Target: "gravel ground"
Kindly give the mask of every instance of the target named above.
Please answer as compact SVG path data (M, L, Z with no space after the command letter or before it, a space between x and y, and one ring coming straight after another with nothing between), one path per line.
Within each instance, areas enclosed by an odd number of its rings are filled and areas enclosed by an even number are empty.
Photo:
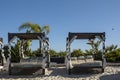
M82 73L84 74L80 73L68 75L65 68L63 67L51 68L46 71L46 75L41 75L37 74L31 75L14 75L14 76L12 75L10 76L6 74L6 75L1 73L0 76L0 80L120 80L120 66L107 66L104 73Z

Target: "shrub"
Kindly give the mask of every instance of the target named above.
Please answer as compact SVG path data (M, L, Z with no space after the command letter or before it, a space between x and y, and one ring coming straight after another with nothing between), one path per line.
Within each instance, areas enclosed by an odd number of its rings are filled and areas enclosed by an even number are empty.
M77 57L85 55L84 54L81 50L81 49L76 50L78 49L72 51L74 52L71 53L71 57Z
M59 57L64 57L68 54L66 52L60 51L58 54Z
M94 54L94 59L97 60L102 60L102 52L100 50L98 53Z
M52 50L48 51L50 52L50 56L53 57L57 57L58 55L56 51Z
M106 54L105 57L106 55L106 60L109 62L120 62L120 49L117 49L108 53L106 53Z

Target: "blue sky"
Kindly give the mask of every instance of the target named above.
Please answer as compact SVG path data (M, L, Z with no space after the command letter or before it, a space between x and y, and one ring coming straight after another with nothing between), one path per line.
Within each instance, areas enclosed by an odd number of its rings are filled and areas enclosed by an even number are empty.
M112 44L114 44L120 46L120 40L119 36L120 32L120 0L0 0L0 37L3 37L5 45L6 43L7 45L8 37L8 32L14 33L18 32L18 27L25 22L30 22L39 24L40 26L49 25L51 29L51 31L49 35L50 41L50 48L58 51L65 50L66 46L66 37L68 36L68 32L106 32L106 45L108 46ZM80 41L75 41L73 44L72 48L82 48L84 49L86 44L82 44L82 42ZM36 47L37 42L34 42L33 49L37 48Z

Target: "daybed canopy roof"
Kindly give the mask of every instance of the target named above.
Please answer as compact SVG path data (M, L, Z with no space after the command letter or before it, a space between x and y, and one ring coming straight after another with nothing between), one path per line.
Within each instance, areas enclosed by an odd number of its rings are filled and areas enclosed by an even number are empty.
M70 41L75 35L76 37L76 39L93 39L97 36L98 36L102 39L104 40L105 36L105 32L99 33L77 33L69 32L68 37Z
M38 39L38 36L42 38L43 37L46 35L43 33L8 33L8 41L9 41L14 37L16 36L17 37L20 39L28 40L33 39Z

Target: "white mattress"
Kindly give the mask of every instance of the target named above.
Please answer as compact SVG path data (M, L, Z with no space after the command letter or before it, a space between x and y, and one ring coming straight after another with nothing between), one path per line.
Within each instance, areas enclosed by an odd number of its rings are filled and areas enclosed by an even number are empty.
M98 67L102 66L102 61L95 61L91 62L79 63L81 64L77 63L79 64L72 64L73 68L75 66L88 67Z
M31 62L27 62L29 63L26 62L24 63L13 63L12 62L11 67L21 68L30 67L42 67L42 64L41 63Z

